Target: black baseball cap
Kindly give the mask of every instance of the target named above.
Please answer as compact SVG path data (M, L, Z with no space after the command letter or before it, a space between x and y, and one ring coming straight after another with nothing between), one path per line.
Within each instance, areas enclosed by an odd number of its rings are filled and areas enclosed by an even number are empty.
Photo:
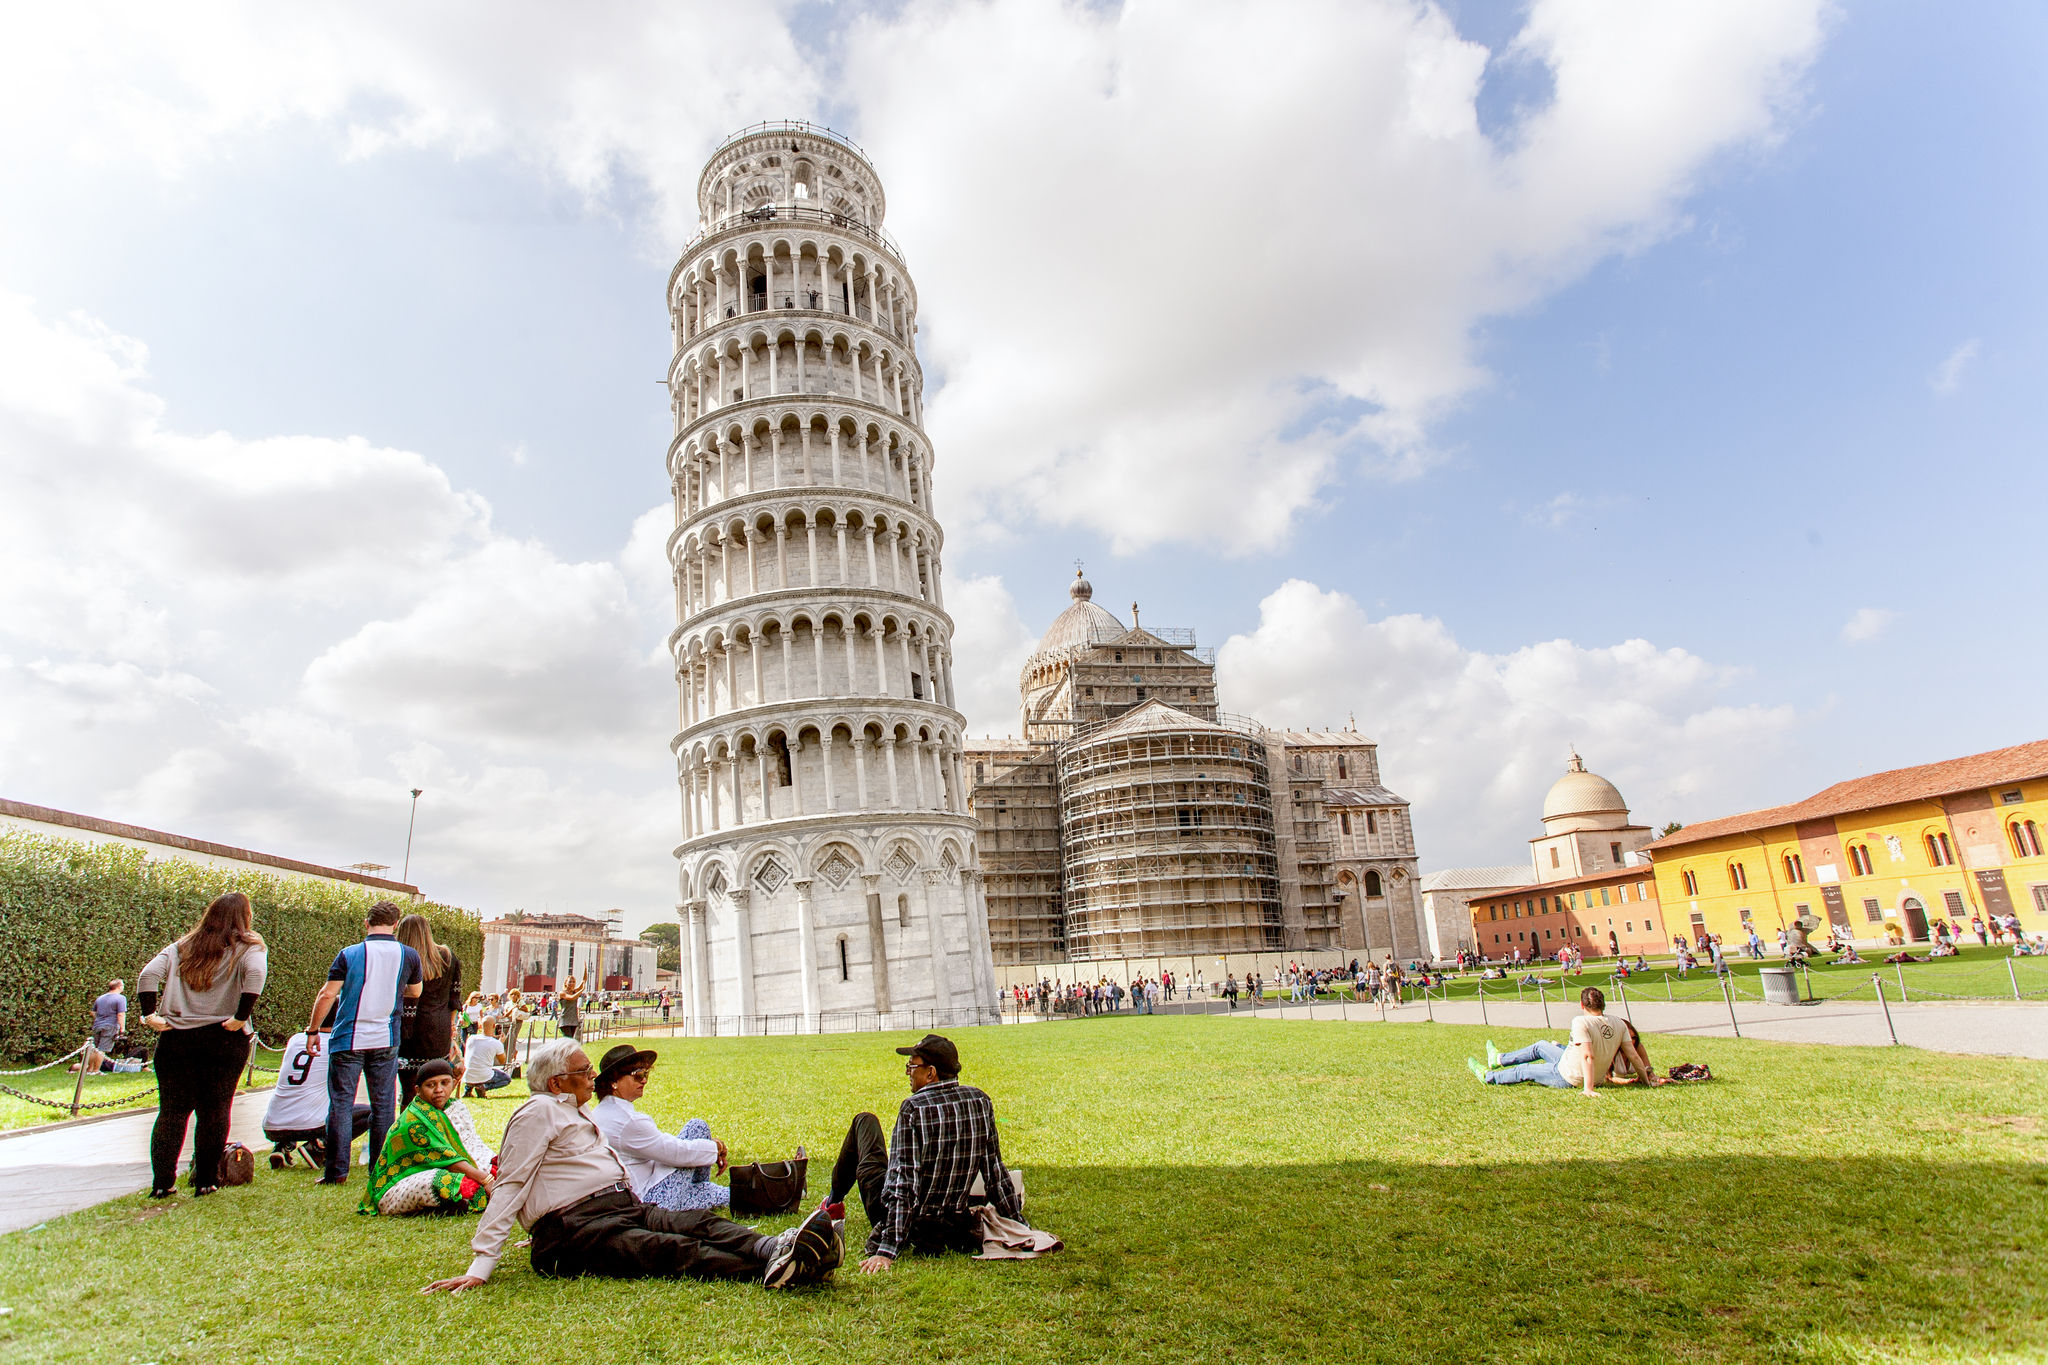
M916 1045L894 1049L900 1055L915 1057L932 1066L943 1077L957 1076L961 1068L957 1049L950 1040L940 1035L927 1033Z

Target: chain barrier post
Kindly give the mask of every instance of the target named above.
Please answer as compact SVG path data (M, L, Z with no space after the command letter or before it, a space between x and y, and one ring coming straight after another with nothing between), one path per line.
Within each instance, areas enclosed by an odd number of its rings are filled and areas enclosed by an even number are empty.
M1903 964L1894 964L1902 1001L1904 1003L1909 1001L1909 997L1903 976Z
M2008 956L2006 963L2012 987L2014 1000L2022 1000L2022 995L2017 980L2013 959Z
M75 1119L79 1113L84 1082L87 1072L87 1065L91 1058L91 1041L88 1037L86 1049L81 1055L72 1101L70 1107L70 1116Z
M1547 998L1547 982L1539 977L1538 988L1539 992L1539 1001L1541 1002L1546 1031L1552 1027Z
M1732 990L1732 984L1727 976L1723 976L1722 981L1724 994L1731 1020L1731 1027L1736 1038L1741 1037Z
M1486 999L1482 980L1475 983L1481 1010L1483 1027L1489 1027L1486 1008Z
M1431 993L1427 987L1424 991L1425 1004L1428 1022L1434 1023L1433 1004L1431 1000Z
M1881 975L1874 972L1872 978L1891 1038L1892 1045L1899 1045L1894 1024L1890 1015L1888 1002L1882 991Z
M1663 974L1664 978L1664 983L1667 989L1667 1003L1671 1002L1674 999L1672 991L1671 980L1668 972Z
M1808 961L1802 957L1798 964L1806 987L1807 1003L1813 1003L1815 999L1812 990L1810 968Z
M1626 993L1625 983L1620 977L1614 977L1611 982L1615 989L1620 1002L1625 1019L1632 1025L1632 1013Z

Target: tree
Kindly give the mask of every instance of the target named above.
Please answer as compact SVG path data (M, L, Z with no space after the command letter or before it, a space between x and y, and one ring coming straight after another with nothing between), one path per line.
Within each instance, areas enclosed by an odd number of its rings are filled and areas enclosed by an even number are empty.
M1674 821L1666 824L1660 831L1660 837L1667 837L1685 828L1682 823Z
M675 923L656 923L642 930L640 941L657 946L657 966L658 970L674 972L680 970L680 926Z

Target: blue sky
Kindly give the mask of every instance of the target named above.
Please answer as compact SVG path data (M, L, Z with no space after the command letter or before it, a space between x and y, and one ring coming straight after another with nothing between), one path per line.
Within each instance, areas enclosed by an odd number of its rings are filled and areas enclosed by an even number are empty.
M1258 84L1214 57L1246 42L1241 18L1196 7L1075 10L1026 4L803 9L731 32L760 62L716 89L673 90L653 57L714 20L611 11L558 60L542 12L516 12L499 47L410 31L402 18L329 19L310 45L229 9L174 44L89 56L97 21L54 20L37 56L76 91L0 121L0 292L20 301L8 346L68 371L20 391L0 439L0 496L35 526L0 550L18 595L0 622L0 793L311 858L394 861L407 785L423 784L421 873L432 891L497 912L525 903L663 913L672 819L658 542L668 340L661 287L688 222L690 172L725 130L759 117L826 115L870 146L919 290L950 590L977 728L1004 724L1017 663L1084 558L1100 602L1223 644L1225 705L1283 725L1358 724L1381 739L1388 782L1416 801L1424 867L1515 860L1569 740L1658 823L1795 798L1841 777L2040 737L2042 441L2047 17L2034 5L1869 7L1691 17L1666 54L1599 65L1602 29L1649 53L1661 37L1600 6L1337 7L1263 19L1279 47L1317 31L1331 51L1291 84ZM213 432L260 464L288 444L293 473L264 514L283 541L320 526L331 555L227 556L122 530L155 514L233 530L250 488L212 476L133 508L123 460L207 459ZM1477 91L1419 83L1399 109L1373 93L1463 43L1490 48ZM1648 151L1629 144L1631 65L1662 60L1707 93L1641 113ZM1156 130L1233 102L1271 141L1235 146L1228 120L1161 145ZM320 91L286 90L268 43L310 48ZM83 582L112 615L104 630L47 605ZM1150 314L1213 293L1214 336ZM153 435L106 437L87 418L133 404ZM113 333L148 348L146 363L100 374ZM1438 167L1375 120L1426 124ZM1545 133L1543 112L1578 100L1599 117ZM1473 147L1501 162L1498 178L1454 184ZM976 71L995 31L1015 71ZM146 117L93 112L143 90Z

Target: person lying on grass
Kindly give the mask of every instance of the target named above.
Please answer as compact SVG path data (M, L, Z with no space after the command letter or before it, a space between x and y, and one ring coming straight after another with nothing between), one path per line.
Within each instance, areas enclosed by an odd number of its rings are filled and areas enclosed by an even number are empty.
M1022 1223L1022 1201L1002 1160L991 1099L979 1089L959 1084L960 1060L955 1044L940 1035L928 1034L915 1045L895 1050L909 1058L904 1070L913 1094L900 1105L893 1135L885 1148L878 1118L872 1113L857 1114L844 1140L820 1212L843 1222L845 1197L857 1184L871 1228L860 1270L864 1275L887 1271L905 1250L928 1256L958 1250L972 1255L983 1250L980 1223L970 1205L986 1201L1003 1217ZM976 1197L971 1190L978 1177L985 1193Z
M1618 1051L1626 1051L1630 1065L1654 1085L1661 1084L1640 1049L1632 1042L1624 1022L1607 1018L1603 993L1597 987L1585 987L1580 994L1582 1013L1572 1024L1569 1043L1563 1046L1544 1040L1503 1056L1488 1042L1488 1067L1469 1057L1467 1066L1480 1081L1490 1084L1536 1083L1554 1088L1580 1088L1585 1097L1596 1097L1598 1080L1608 1075Z
M359 1212L394 1216L403 1214L481 1212L488 1203L495 1178L474 1161L447 1110L457 1086L453 1066L444 1059L431 1059L418 1067L416 1096L398 1118L381 1152L376 1156Z
M755 1279L768 1289L785 1289L821 1282L839 1265L844 1251L837 1228L822 1210L782 1234L764 1236L707 1210L675 1212L644 1203L633 1194L628 1173L584 1108L594 1092L596 1068L574 1039L557 1039L533 1049L525 1076L532 1095L508 1120L490 1202L471 1244L473 1259L466 1274L426 1284L421 1293L462 1292L485 1284L496 1267L515 1220L531 1232L531 1265L541 1276L570 1277L591 1274L622 1278L685 1276L702 1279Z

